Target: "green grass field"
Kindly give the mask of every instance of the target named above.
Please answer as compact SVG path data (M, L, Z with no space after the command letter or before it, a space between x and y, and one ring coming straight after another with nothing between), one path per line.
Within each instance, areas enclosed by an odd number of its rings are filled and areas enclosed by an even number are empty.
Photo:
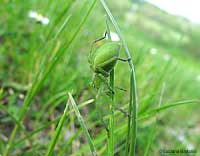
M66 0L47 1L31 0L1 0L0 5L0 133L0 156L86 156L90 155L113 156L153 156L162 155L161 150L194 150L194 153L188 155L200 155L200 121L199 117L200 91L200 43L200 26L191 23L184 18L171 15L145 2L136 4L128 0L121 1L107 0L107 6L110 10L112 15L107 15L110 29L118 34L122 42L119 56L126 59L129 50L135 69L132 73L128 62L118 62L115 67L112 84L112 73L110 85L114 85L115 94L108 96L105 90L97 90L91 86L94 75L88 62L88 57L92 43L96 39L102 37L106 29L105 16L108 12L102 4L103 0ZM45 25L28 16L31 10L41 14L40 18L48 17L49 23ZM131 72L136 78L136 87L131 77ZM135 102L138 97L138 110ZM125 88L125 92L116 87ZM114 25L116 19L118 26ZM113 16L114 20L109 17Z

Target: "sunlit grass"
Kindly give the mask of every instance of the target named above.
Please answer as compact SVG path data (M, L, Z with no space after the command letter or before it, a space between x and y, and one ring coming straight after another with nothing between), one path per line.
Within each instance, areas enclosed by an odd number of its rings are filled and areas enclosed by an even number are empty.
M105 1L108 2L92 0L74 1L59 0L51 3L30 0L26 3L22 1L16 3L8 1L2 1L2 8L0 5L1 18L0 23L2 27L0 33L0 114L1 121L0 150L0 155L46 155L71 155L75 156L88 154L107 155L109 150L110 155L125 155L129 153L137 155L155 155L163 147L170 148L172 142L175 148L182 147L187 149L187 144L183 144L174 137L167 131L172 128L175 132L184 131L185 139L197 149L199 148L199 135L195 132L199 127L198 106L200 102L199 91L200 84L199 77L200 73L197 49L198 49L199 31L198 27L159 11L145 4L138 7L139 11L133 13L132 2L128 1ZM96 92L90 85L93 77L87 59L92 41L101 36L105 30L104 16L107 12L111 31L117 32L123 44L120 53L122 57L131 57L130 65L125 63L117 63L114 74L115 81L113 85L125 88L126 92L116 90L113 107L109 107L110 102L107 95L95 100ZM49 19L49 23L44 25L28 16L30 10L36 11ZM107 132L98 114L101 110L103 119L112 133L109 139ZM63 114L68 99L67 92L71 92L69 105L73 104L73 109L69 109ZM159 106L163 83L165 83L165 91L162 97L162 104ZM191 26L191 32L187 32L187 24ZM162 18L166 22L159 22L158 18ZM153 18L148 17L152 11ZM183 39L179 39L184 31ZM136 85L135 76L137 76L137 89ZM81 120L76 118L81 115ZM137 114L137 102L139 105ZM100 106L95 106L99 102Z

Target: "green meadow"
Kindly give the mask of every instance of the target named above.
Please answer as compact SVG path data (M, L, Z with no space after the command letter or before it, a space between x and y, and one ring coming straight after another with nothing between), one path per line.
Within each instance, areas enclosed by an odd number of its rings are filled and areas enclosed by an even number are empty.
M144 1L139 3L128 0L111 1L97 0L47 0L43 1L37 0L1 0L0 5L0 139L0 156L115 156L145 156L174 155L193 155L198 156L200 152L200 120L199 116L200 106L200 25L192 23L185 18L172 15ZM129 58L127 62L118 61L107 77L100 72L101 76L100 87L94 86L95 74L98 74L91 68L88 57L91 52L92 44L95 40L102 37L108 28L119 36L120 49L119 57L125 59ZM107 41L99 41L96 50ZM178 153L164 153L173 149ZM114 94L109 91L113 88ZM181 153L181 149L186 151ZM105 83L102 79L106 79Z

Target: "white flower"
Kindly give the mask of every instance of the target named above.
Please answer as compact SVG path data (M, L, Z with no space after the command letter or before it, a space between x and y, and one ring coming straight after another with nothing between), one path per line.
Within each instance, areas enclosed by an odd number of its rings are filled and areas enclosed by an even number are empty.
M44 17L42 21L43 24L46 25L49 23L49 19L46 17Z
M48 18L43 16L40 14L39 13L36 19L37 21L45 25L47 25L49 23L49 19Z
M119 41L120 39L117 33L113 32L110 32L111 40L114 41ZM108 39L108 34L106 32L106 39Z
M153 55L157 54L157 49L155 48L151 48L150 51L151 54Z
M37 18L38 14L36 11L29 11L28 17L29 16L31 18Z
M41 22L42 21L44 17L40 14L38 14L38 15L35 19L39 22Z
M49 19L48 18L43 16L42 14L38 13L35 11L30 11L29 13L29 17L34 19L38 22L44 25L47 25L49 23Z

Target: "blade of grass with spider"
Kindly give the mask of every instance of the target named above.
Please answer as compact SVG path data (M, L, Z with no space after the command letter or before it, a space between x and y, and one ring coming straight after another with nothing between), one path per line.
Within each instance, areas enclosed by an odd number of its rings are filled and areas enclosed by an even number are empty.
M131 126L127 128L129 128L132 130L128 130L127 137L127 142L126 151L129 151L129 147L130 149L130 155L133 156L135 155L136 144L137 132L137 125L138 107L138 100L136 86L136 79L135 68L127 45L116 21L113 16L104 0L100 0L101 3L111 21L115 29L118 34L123 46L125 50L125 53L129 59L129 65L131 70L130 73L131 80L130 85L130 93L131 91L130 98L130 102L129 111L131 115L131 120L128 120L128 125L132 125ZM130 147L129 144L129 136L131 136ZM130 133L132 134L129 134Z
M109 121L108 136L108 155L110 156L114 156L114 96L115 95L111 94L111 102L109 106L110 111L109 114L110 114ZM114 67L113 69L110 73L110 84L111 88L115 89L114 88ZM108 24L108 20L107 16L105 16L106 26L108 39L111 40L110 31L109 25Z

